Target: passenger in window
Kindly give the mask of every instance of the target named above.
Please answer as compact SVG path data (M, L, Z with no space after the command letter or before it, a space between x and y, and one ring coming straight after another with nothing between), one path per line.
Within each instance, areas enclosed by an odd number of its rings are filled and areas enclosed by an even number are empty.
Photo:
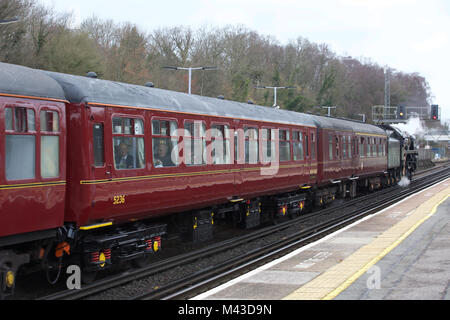
M156 147L156 153L154 157L154 165L156 168L163 167L171 166L175 166L175 165L171 158L171 154L169 151L169 145L167 145L171 142L166 140L167 139L163 139L158 141L158 143Z
M118 148L119 152L116 156L116 168L119 169L127 169L134 168L134 161L133 156L129 155L128 152L128 146L123 142L121 142Z

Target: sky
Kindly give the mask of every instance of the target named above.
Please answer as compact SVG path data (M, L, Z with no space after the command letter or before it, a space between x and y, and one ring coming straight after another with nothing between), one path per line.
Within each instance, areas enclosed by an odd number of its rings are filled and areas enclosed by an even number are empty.
M450 1L446 0L275 0L174 0L167 1L155 0L37 0L41 3L58 11L73 13L73 26L76 27L83 20L94 15L103 19L111 19L116 22L130 22L135 24L143 31L151 31L162 27L189 26L194 29L206 25L218 27L229 25L242 25L263 35L270 35L283 44L302 36L315 43L326 43L337 55L369 59L374 63L408 73L418 73L428 81L432 94L432 104L440 105L442 118L450 122L450 64L448 60L450 56Z

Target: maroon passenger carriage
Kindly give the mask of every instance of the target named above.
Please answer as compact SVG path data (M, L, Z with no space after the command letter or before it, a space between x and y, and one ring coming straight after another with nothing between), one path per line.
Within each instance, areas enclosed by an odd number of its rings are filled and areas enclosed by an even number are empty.
M3 295L10 293L14 286L14 276L21 265L39 265L48 271L48 277L54 276L63 264L78 264L86 273L103 269L112 264L131 259L144 262L161 249L161 240L177 226L177 231L195 240L210 240L215 222L226 221L247 228L259 225L264 218L298 214L314 206L321 206L337 197L356 196L356 187L378 186L386 170L386 137L383 130L376 126L229 101L98 79L37 70L0 63L0 150L0 215L0 274Z
M44 248L54 241L57 229L63 226L64 220L66 188L66 99L62 89L58 83L41 72L24 67L0 63L0 214L0 295L11 293L14 286L16 272L18 268L34 259L43 259L47 253Z

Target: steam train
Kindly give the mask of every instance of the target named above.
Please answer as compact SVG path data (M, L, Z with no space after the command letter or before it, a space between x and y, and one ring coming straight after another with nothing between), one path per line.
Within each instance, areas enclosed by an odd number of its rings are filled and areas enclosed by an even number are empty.
M73 263L81 267L86 276L115 264L130 260L147 264L162 248L162 241L174 231L194 241L204 241L212 239L217 222L226 222L244 228L252 228L261 224L264 219L298 215L317 207L323 206L337 198L356 197L358 190L372 190L394 184L404 175L410 176L416 168L414 140L390 126L381 127L360 122L301 113L214 98L192 95L155 88L98 79L90 73L86 76L77 76L0 63L0 296L4 297L13 294L17 274L31 270L45 270L50 281L56 280L62 267Z

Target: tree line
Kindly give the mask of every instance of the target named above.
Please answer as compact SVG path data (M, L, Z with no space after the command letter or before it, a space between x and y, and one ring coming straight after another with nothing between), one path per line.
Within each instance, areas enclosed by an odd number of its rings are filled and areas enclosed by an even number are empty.
M59 13L32 0L0 0L0 20L18 16L19 22L0 25L0 61L71 74L84 75L90 71L95 71L99 78L136 84L143 84L150 81L160 88L187 92L188 72L166 70L162 66L216 66L216 71L194 71L192 77L192 93L213 97L223 95L226 99L244 102L251 100L256 104L271 106L273 102L273 90L258 90L255 86L292 86L296 88L277 91L277 103L282 108L302 112L325 113L321 106L338 106L333 115L351 118L358 114L365 113L370 121L372 105L384 105L384 68L368 59L338 56L327 44L316 44L300 36L286 44L281 44L275 37L260 34L241 25L224 27L204 26L196 29L186 26L165 27L149 31L142 30L131 22L117 23L112 20L103 20L95 16L85 19L78 28L71 27L72 13ZM425 78L416 73L408 73L392 70L390 83L391 105L430 106L431 91Z

